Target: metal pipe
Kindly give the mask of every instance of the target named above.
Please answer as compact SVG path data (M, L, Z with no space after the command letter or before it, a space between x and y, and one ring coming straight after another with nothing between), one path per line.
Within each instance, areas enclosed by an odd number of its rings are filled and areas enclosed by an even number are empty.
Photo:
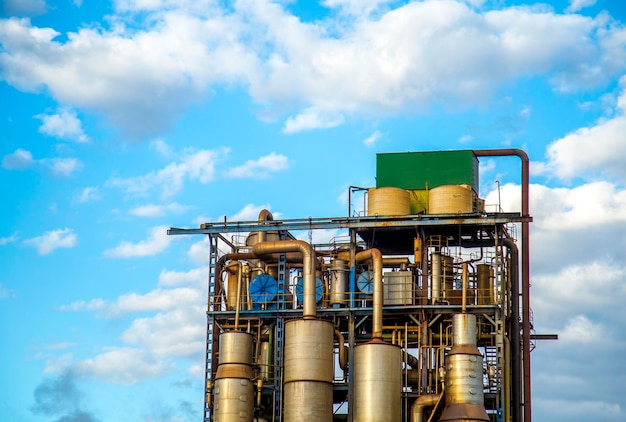
M334 332L338 342L339 359L339 363L340 367L344 372L347 370L348 360L348 349L345 345L345 339L342 333L337 329L335 329Z
M256 400L257 402L257 407L260 408L262 403L262 396L263 380L262 378L258 378L256 382L257 392Z
M383 297L383 279L382 270L383 272L382 256L381 252L375 248L374 248L357 253L355 257L356 262L361 262L371 260L373 265L374 280L373 303L373 320L372 339L382 339L382 319Z
M442 278L442 263L441 254L437 253L433 253L431 256L431 279L432 283L431 290L431 303L435 304L439 301L440 297L441 284Z
M522 310L523 314L522 321L523 326L522 337L523 365L523 385L524 407L524 422L532 422L531 401L531 380L530 375L531 371L530 356L530 289L529 264L530 260L529 243L529 222L525 220L522 224L522 253L521 257L522 297ZM521 201L521 212L523 217L529 216L529 157L523 150L517 149L494 149L492 150L475 150L473 151L476 156L517 156L522 160Z
M466 313L467 293L467 287L469 276L468 270L468 266L467 262L464 262L462 266L462 313Z
M521 422L520 414L521 410L520 373L520 336L519 313L519 289L518 266L518 250L517 246L513 240L506 237L503 241L503 246L507 247L511 255L509 273L511 277L511 329L510 338L511 384L511 414L513 422Z
M292 252L298 252L302 254L304 287L303 298L303 318L313 318L316 316L315 273L315 264L316 266L315 252L311 245L301 240L285 240L283 241L268 241L256 244L252 247L252 251L255 256L260 257L269 253Z
M433 406L438 402L441 397L442 393L440 394L424 394L417 397L413 403L411 407L411 422L423 422L423 413L425 408Z
M241 298L242 276L242 265L240 261L237 261L238 265L237 287L236 304L235 329L238 330L239 328L239 322L240 304Z
M270 211L266 209L262 209L259 214L258 217L258 221L260 222L267 221L271 221L273 220L273 216ZM267 233L264 231L259 231L258 234L258 242L264 242L266 238L265 234Z

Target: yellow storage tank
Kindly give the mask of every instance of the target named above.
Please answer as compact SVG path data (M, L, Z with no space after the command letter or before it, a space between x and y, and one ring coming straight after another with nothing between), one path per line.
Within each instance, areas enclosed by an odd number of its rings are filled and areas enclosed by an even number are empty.
M472 213L474 206L474 192L470 185L447 185L434 188L429 191L429 214L453 214Z
M407 215L411 213L410 199L409 192L404 189L393 187L383 187L379 188L368 188L368 216L384 216Z

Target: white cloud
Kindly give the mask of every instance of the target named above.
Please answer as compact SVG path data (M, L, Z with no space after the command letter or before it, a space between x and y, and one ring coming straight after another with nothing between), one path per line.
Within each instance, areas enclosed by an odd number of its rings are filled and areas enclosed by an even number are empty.
M570 5L567 7L566 11L571 12L577 12L585 8L595 5L597 0L570 0Z
M156 151L160 156L167 158L174 158L176 155L174 151L166 142L161 139L156 139L150 142L150 147Z
M121 336L121 340L129 344L139 344L157 355L186 357L201 356L206 346L206 321L205 314L206 310L205 299L203 295L194 306L182 304L170 312L159 313L155 317L135 319L132 324Z
M29 20L8 19L0 22L0 41L3 45L2 63L4 80L21 90L36 91L43 85L58 102L101 113L130 136L142 136L157 133L175 121L186 107L205 99L209 92L209 84L213 82L230 82L239 79L246 69L257 67L256 57L237 39L239 23L221 10L204 3L203 13L176 11L144 15L145 23L153 29L137 29L135 18L130 15L128 28L123 15L111 16L112 30L96 27L84 27L68 35L66 42L54 40L60 34L52 29L33 27ZM108 66L94 66L94 63L108 63Z
M83 130L81 121L78 118L75 111L68 109L62 108L57 110L57 114L43 114L35 116L41 120L42 124L39 128L39 132L43 134L61 139L71 140L77 142L84 143L89 141Z
M181 287L173 289L155 289L146 294L131 293L120 296L115 303L109 304L106 309L107 316L116 317L122 314L135 312L156 311L166 311L175 309L200 303L206 299L198 288Z
M3 246L17 241L18 239L19 238L15 235L11 235L11 236L4 237L0 237L0 246Z
M99 191L99 187L85 187L79 194L74 197L74 202L81 204L100 200L102 197Z
M189 285L202 286L208 282L208 271L205 267L201 267L184 272L162 270L159 276L158 284L161 286L172 286ZM205 256L206 256L208 245L205 241L200 243L205 250Z
M568 180L580 177L586 178L596 176L601 176L618 178L626 182L626 168L623 164L626 160L626 151L624 147L624 133L626 133L626 89L619 97L616 114L613 118L601 120L592 126L580 128L573 132L551 143L547 150L548 161L547 165L558 177ZM626 86L626 78L622 78L622 84Z
M58 177L71 177L76 172L81 170L83 166L81 162L74 158L52 158L48 159L43 159L39 162L48 169L53 176Z
M156 255L164 251L174 239L173 237L167 235L167 226L158 226L151 229L147 239L134 243L126 241L122 241L119 246L104 251L105 256L113 258L126 258L150 256Z
M326 129L338 126L344 123L344 117L340 114L336 114L331 110L326 110L322 107L310 107L293 117L289 117L285 123L283 133L290 134L313 129Z
M393 0L322 0L322 5L327 7L337 9L345 13L358 16L364 15L366 16L392 1Z
M376 130L368 137L363 141L363 144L367 147L373 147L377 141L379 141L382 135L380 131Z
M577 315L568 321L563 331L559 335L559 340L565 343L576 345L595 344L599 341L606 341L610 338L609 334L603 326L602 324L592 322L590 319L583 315Z
M69 228L47 231L43 235L29 239L23 241L23 244L36 247L40 255L46 255L59 248L71 248L75 246L77 242L77 237L74 231Z
M127 213L140 217L156 217L163 216L170 213L182 213L186 211L189 207L181 205L177 203L173 202L168 204L161 205L157 204L147 204L130 209Z
M145 351L132 348L110 348L110 349L92 358L81 361L73 365L74 369L80 376L99 379L110 383L127 385L131 385L143 380L152 379L165 375L171 371L172 367L163 361L156 358Z
M180 159L157 171L153 171L143 176L124 178L116 176L112 177L107 181L107 185L119 188L129 195L134 196L146 196L150 191L159 190L163 199L174 195L182 189L185 179L196 181L205 184L213 180L215 176L215 164L220 155L227 153L228 150L224 149L219 151L203 150L196 151L191 149L186 149L181 155Z
M249 160L244 164L240 166L232 168L227 171L228 176L234 178L263 178L268 177L271 173L285 170L289 168L289 162L286 156L273 152L256 160Z
M547 74L559 89L569 90L602 84L624 71L626 60L624 30L605 15L596 19L575 14L559 14L546 7L514 7L485 11L475 9L485 4L482 0L410 2L394 8L382 0L328 0L325 5L360 17L346 20L344 13L330 13L328 19L306 23L289 13L281 4L260 0L242 0L226 11L214 2L133 1L116 3L118 14L111 15L111 29L87 27L68 34L65 41L57 40L59 33L51 29L34 27L29 20L9 19L0 22L1 60L4 80L16 88L33 92L44 86L59 103L100 113L130 134L156 133L174 122L187 106L205 100L212 86L228 84L243 87L271 115L289 116L283 125L286 133L341 125L346 118L359 115L380 116L427 109L434 104L454 108L486 103L501 85L520 78ZM93 67L93 63L108 63L112 65Z
M193 243L188 252L188 256L191 261L192 262L199 265L208 265L209 258L208 253L209 244L207 235L201 240Z
M88 311L101 310L105 308L107 304L104 300L100 299L93 299L89 301L80 300L74 302L69 305L63 305L58 308L61 311L75 312L78 311Z
M16 149L13 153L5 155L2 160L2 167L7 170L22 170L32 166L34 162L31 152L26 150L20 149Z
M32 152L21 149L16 149L13 153L5 155L2 160L2 167L7 170L24 170L38 166L45 168L52 176L59 177L70 177L76 172L83 168L82 162L74 158L46 158L38 160L33 159Z

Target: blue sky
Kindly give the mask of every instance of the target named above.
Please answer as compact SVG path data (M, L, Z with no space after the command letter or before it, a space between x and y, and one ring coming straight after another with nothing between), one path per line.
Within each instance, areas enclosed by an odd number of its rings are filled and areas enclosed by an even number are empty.
M200 420L202 409L207 244L200 236L167 237L167 227L197 227L202 221L255 219L260 209L269 208L277 218L346 216L348 186L375 186L375 153L451 149L522 148L531 156L531 269L533 322L537 333L559 333L560 341L539 343L532 353L534 418L538 421L622 421L626 419L625 317L626 235L626 6L619 0L566 0L547 3L497 0L403 1L368 0L284 1L139 0L93 1L3 0L0 5L0 209L0 335L3 339L0 357L0 421L119 421L172 422ZM519 205L519 163L514 159L481 160L481 196L493 207L500 193L502 208L514 212Z

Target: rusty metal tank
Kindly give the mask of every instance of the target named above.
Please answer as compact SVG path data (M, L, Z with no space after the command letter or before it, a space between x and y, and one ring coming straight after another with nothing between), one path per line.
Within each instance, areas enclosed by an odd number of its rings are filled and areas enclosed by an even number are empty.
M400 347L377 340L354 347L354 362L353 366L354 376L354 422L371 422L375 421L396 422L401 421L402 413L402 355Z

